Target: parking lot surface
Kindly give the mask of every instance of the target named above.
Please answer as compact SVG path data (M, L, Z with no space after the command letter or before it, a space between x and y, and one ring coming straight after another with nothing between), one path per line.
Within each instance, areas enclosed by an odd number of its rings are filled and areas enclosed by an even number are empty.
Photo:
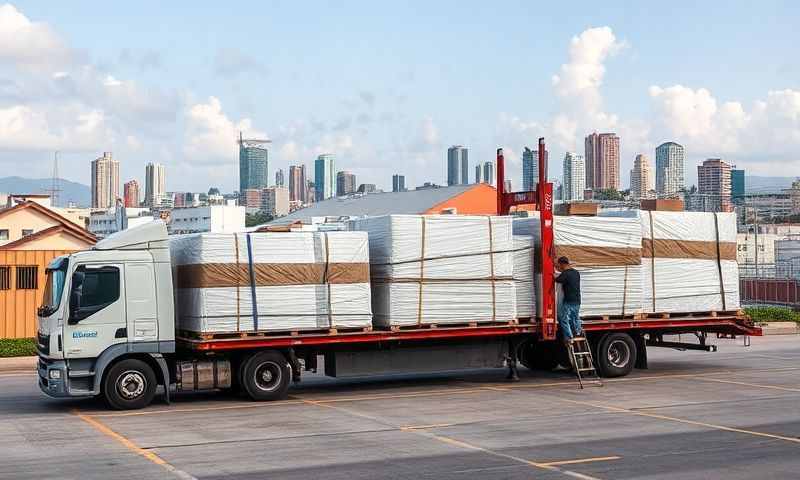
M744 347L741 341L718 340L719 353L649 349L650 368L623 378L604 381L604 386L579 390L574 377L564 372L543 373L521 369L521 382L506 383L502 369L395 378L376 378L342 381L309 374L285 402L255 403L233 395L213 394L178 395L171 406L159 400L147 409L131 412L109 412L96 400L52 400L39 393L34 372L0 373L0 478L149 479L171 478L308 479L426 478L439 479L491 478L495 479L540 478L618 479L663 478L708 479L799 478L800 472L800 336L754 338L750 347Z

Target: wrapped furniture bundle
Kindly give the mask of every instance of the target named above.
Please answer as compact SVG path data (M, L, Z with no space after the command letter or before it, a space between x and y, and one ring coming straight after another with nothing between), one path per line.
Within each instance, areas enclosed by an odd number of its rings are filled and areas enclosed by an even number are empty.
M513 254L510 217L443 215L388 215L355 220L349 225L352 230L368 232L373 302L374 322L375 327L415 326L420 325L489 322L507 322L515 319L515 293L512 280Z
M642 211L637 213L641 222L643 267L643 307L645 312L677 312L739 310L739 286L738 265L736 259L736 219L734 213Z
M370 295L368 245L367 234L360 232L292 232L284 233L196 234L171 238L170 247L176 288L176 313L178 329L195 333L223 333L265 331L286 331L346 327L370 327L372 321Z
M634 314L642 311L642 286L641 229L639 221L634 218L555 216L554 223L555 257L566 256L581 274L581 316L619 315ZM516 271L526 269L532 262L530 256L516 255L515 259L515 279L518 307L522 298L532 298L534 283L519 279ZM539 217L517 218L513 223L514 234L533 238L536 245L540 245L540 232ZM529 316L530 311L518 308L518 316Z

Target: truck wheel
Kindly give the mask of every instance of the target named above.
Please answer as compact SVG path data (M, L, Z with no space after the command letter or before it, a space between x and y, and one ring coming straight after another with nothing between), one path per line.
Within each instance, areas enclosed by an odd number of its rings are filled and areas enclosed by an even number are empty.
M253 400L261 401L274 400L285 398L290 384L291 374L290 366L284 355L276 351L263 351L255 354L244 363L241 369L242 387Z
M103 395L107 404L112 408L118 410L139 409L148 406L153 400L157 386L156 374L146 362L136 359L127 359L114 364L106 374L103 384Z
M623 333L611 333L602 338L597 349L596 362L601 376L611 378L625 376L631 372L636 362L637 352L636 346L630 335Z

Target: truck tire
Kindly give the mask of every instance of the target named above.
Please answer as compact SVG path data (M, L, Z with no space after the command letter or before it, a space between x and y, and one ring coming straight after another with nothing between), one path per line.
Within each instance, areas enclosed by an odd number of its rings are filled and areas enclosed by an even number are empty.
M241 371L241 385L252 400L260 401L276 400L285 398L290 384L291 376L291 371L289 363L283 354L277 351L263 351L253 355L242 364Z
M119 410L141 409L149 405L155 396L157 385L157 379L154 371L146 362L136 359L126 359L114 364L108 371L102 384L102 393L106 402L111 408Z
M631 336L625 333L612 333L605 336L601 339L597 348L596 357L596 361L599 372L601 376L611 378L624 376L630 373L633 369L636 362L637 354L636 345Z

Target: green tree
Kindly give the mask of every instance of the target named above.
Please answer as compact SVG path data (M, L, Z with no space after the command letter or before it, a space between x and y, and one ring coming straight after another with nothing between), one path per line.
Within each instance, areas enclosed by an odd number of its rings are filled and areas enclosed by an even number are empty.
M273 217L265 212L261 211L253 214L246 214L245 223L245 227L251 227L263 224L272 221Z

